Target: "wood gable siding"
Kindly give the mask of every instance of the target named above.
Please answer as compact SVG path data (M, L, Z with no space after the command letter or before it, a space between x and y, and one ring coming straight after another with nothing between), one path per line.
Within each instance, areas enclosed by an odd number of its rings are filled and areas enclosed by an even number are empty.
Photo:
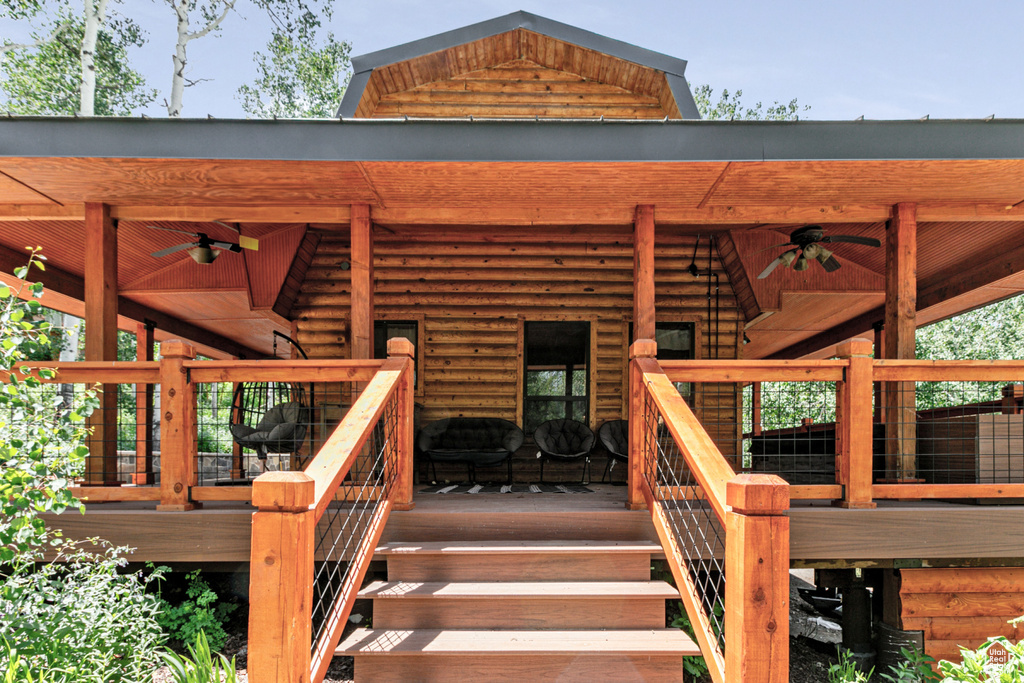
M591 322L591 426L625 416L624 392L628 326L632 316L632 226L491 230L475 232L439 229L429 241L413 238L411 231L375 228L374 262L376 319L421 321L422 338L417 349L424 380L416 400L424 406L423 421L455 416L492 416L522 423L522 322L530 320L579 320ZM658 233L656 241L656 304L658 321L696 321L701 357L738 358L743 319L717 253L712 254L712 267L721 276L719 335L707 327L707 280L694 278L685 271L694 252L695 236ZM299 340L311 357L347 358L351 271L342 268L350 260L348 235L325 235L317 250L292 313ZM697 250L697 264L705 269L709 259L706 239Z
M358 118L387 117L528 117L585 118L604 116L610 118L682 118L663 72L523 29L516 30L374 69L355 113Z

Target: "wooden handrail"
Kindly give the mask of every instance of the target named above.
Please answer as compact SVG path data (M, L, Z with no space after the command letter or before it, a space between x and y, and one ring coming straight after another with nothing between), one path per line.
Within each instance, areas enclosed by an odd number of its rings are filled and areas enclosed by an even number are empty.
M331 435L314 458L305 469L305 473L314 481L314 508L318 520L333 499L333 492L339 486L370 436L388 401L398 389L399 381L413 362L407 358L392 358L383 362L380 369L362 392L347 414L343 422Z
M659 362L653 359L638 358L633 361L642 374L643 381L663 417L666 425L700 485L720 522L724 523L726 508L726 485L736 474L667 376L660 371Z
M1012 381L1017 382L1024 381L1024 361L1011 360L902 360L874 359L873 381Z
M15 365L21 376L32 376L44 383L59 384L94 384L98 383L115 384L155 384L160 382L160 363L156 361L97 361L47 362L23 361ZM53 369L57 376L48 378L39 376L39 369Z
M777 381L782 382L805 381L841 381L847 362L842 360L687 360L683 361L659 361L660 366L671 382L759 382Z
M306 360L302 359L282 360L275 359L256 361L192 361L185 364L193 382L202 383L267 381L308 382L361 382L370 381L386 360Z

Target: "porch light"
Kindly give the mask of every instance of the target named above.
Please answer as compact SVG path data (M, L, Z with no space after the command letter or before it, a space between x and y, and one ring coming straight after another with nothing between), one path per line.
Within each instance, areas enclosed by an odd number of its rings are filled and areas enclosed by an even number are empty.
M198 246L188 249L188 253L195 262L199 264L210 264L216 259L220 252L216 251L209 247Z

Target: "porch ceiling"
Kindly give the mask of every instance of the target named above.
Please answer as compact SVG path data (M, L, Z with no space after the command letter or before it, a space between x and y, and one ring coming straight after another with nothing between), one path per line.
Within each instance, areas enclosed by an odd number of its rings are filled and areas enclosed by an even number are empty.
M119 223L119 286L125 298L262 352L269 352L272 329L286 330L282 288L310 225L325 230L347 230L350 204L370 204L374 223L388 230L428 240L475 231L483 240L505 239L506 226L545 226L579 237L580 229L629 229L637 204L654 204L660 233L720 233L734 240L739 272L745 274L751 300L744 307L748 322L773 311L748 328L747 357L803 355L869 329L880 303L884 250L845 244L835 250L845 267L837 273L779 271L761 282L755 278L776 252L762 250L787 239L794 226L821 222L829 232L884 238L884 225L898 201L918 204L920 321L938 319L1021 291L1017 273L1024 269L1024 122L895 122L774 124L738 122L601 123L590 121L517 122L417 121L271 122L13 120L0 123L11 136L0 153L0 245L16 250L37 243L60 270L81 279L84 202L106 202ZM234 235L212 221L241 222L243 234L261 238L261 251L224 255L212 266L197 268L183 254L159 260L149 254L178 242L178 235L146 228L151 224L202 232L231 241Z

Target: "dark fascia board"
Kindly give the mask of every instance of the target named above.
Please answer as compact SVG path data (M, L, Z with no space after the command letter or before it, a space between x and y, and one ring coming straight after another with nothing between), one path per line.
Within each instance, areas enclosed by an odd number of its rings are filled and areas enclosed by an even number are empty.
M353 78L345 93L337 115L341 117L353 117L371 72L375 68L408 60L521 28L661 71L679 77L686 95L677 84L672 88L682 114L685 118L699 118L695 105L692 110L686 104L693 101L684 78L687 61L656 52L523 11L513 13L400 45L352 58Z
M687 162L722 161L1003 159L1024 159L1024 120L964 120L825 122L702 121L538 120L355 119L345 120L238 120L14 117L0 120L0 157L48 157L356 161L471 162Z

